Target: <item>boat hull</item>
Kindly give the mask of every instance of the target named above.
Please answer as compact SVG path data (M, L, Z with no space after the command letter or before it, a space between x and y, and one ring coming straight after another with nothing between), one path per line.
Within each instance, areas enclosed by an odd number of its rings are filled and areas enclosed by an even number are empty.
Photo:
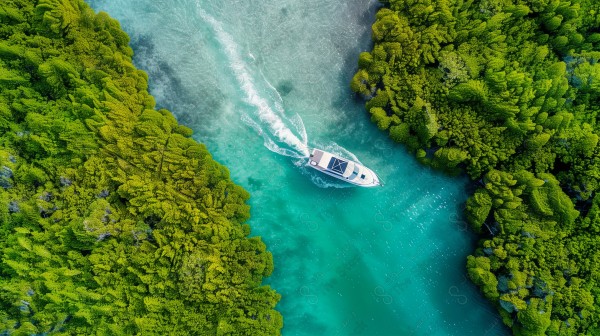
M359 163L343 158L331 153L318 149L313 149L311 152L308 166L324 174L353 185L364 187L372 187L383 186L383 184L375 172Z

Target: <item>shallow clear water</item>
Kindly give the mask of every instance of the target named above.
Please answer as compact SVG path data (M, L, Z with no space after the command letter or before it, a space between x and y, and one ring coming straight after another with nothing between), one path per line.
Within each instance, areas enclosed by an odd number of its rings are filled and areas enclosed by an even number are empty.
M370 28L377 5L377 1L207 0L96 0L90 2L95 9L106 11L119 20L132 39L136 65L149 72L151 92L156 98L158 107L170 108L181 122L195 129L197 139L205 143L218 161L228 166L233 180L251 192L253 235L261 235L275 259L275 272L266 281L284 296L278 307L284 317L284 335L507 335L497 315L465 277L465 257L472 249L474 241L461 218L461 207L466 197L466 179L445 177L421 166L400 147L395 145L369 121L361 102L352 95L348 87L360 51L369 49ZM302 166L306 140L308 145L324 147L347 156L354 156L377 172L386 183L385 187L374 189L350 188L319 176Z

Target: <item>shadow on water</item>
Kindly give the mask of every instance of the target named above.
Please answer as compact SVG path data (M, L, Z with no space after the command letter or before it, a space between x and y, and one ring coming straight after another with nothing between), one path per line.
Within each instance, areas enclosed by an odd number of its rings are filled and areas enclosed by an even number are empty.
M280 82L279 82L277 86L276 87L277 90L282 97L284 97L286 96L294 90L294 86L292 81L290 80L284 80Z

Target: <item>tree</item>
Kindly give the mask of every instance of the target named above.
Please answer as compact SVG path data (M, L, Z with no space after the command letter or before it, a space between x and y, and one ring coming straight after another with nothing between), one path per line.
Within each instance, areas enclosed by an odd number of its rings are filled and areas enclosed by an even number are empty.
M600 40L598 32L600 4L590 1L528 1L517 3L493 2L410 1L390 0L378 12L373 28L373 50L360 56L358 76L363 86L352 85L354 92L369 92L363 88L375 88L387 96L365 94L367 110L378 114L372 120L415 154L419 162L452 173L463 168L472 180L474 194L466 201L465 216L481 239L477 248L467 260L468 276L496 306L504 322L518 335L567 335L599 333L598 303L592 299L600 293L598 268L592 265L600 260L600 241L594 237L600 229L596 205L600 188L600 160L598 123Z
M220 326L237 334L278 335L283 324L281 315L274 308L281 296L261 282L274 271L272 257L259 237L248 237L250 230L245 221L249 218L248 193L230 180L228 170L213 160L205 146L191 139L192 130L179 124L168 110L154 110L154 101L147 91L147 75L133 67L127 36L106 13L96 14L81 0L44 0L37 2L13 0L0 7L0 28L8 38L0 43L0 124L3 130L0 143L0 332L18 335L45 334L218 334Z

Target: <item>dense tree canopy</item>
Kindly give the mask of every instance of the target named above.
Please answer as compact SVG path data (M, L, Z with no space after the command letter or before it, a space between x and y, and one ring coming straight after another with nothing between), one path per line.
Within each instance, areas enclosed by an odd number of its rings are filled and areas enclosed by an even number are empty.
M478 188L466 203L466 217L482 238L476 252L466 260L469 276L489 299L496 303L505 323L518 335L600 335L600 158L598 114L600 103L600 3L592 0L389 0L377 14L372 30L373 50L359 55L359 69L351 83L351 88L368 100L366 107L377 126L414 153L421 162L452 173L467 172Z
M106 13L95 14L82 0L2 0L0 14L0 334L26 335L43 334L119 335L130 334L248 335L279 334L283 319L274 308L280 295L260 282L273 271L272 257L258 237L249 238L247 192L230 181L228 170L214 161L204 146L191 139L191 130L178 124L169 111L154 109L154 101L147 91L147 75L132 65L128 37Z

